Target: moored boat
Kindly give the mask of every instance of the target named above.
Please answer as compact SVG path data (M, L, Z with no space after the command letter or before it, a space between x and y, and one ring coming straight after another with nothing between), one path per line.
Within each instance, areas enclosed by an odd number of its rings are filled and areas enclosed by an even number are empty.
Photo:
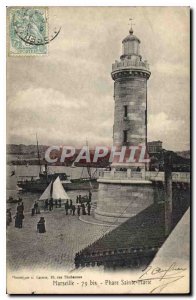
M7 203L20 203L22 200L22 198L14 199L14 198L10 196L7 201Z

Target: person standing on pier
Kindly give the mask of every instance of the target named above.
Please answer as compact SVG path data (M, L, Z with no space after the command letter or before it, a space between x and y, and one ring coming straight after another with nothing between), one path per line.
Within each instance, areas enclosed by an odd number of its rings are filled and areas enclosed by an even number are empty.
M72 205L72 215L74 216L75 215L75 211L76 209L75 205Z
M14 218L15 218L15 227L18 228L22 228L23 219L22 218L21 214L20 214L17 212Z
M34 204L35 214L38 214L38 204L36 200Z
M45 225L45 221L44 217L40 217L40 219L38 223L37 224L37 231L40 233L45 233L46 232Z
M21 202L21 208L22 214L24 211L24 204L25 203Z
M23 226L23 221L24 215L20 214L19 215L19 228L22 228Z
M80 205L78 205L77 208L77 214L79 218L80 215Z
M19 228L19 222L18 211L14 217L15 221L15 228Z
M22 204L18 203L17 210L17 212L20 218L23 219L24 219L24 213L23 215L24 208L23 201Z
M15 228L19 228L19 216L18 211L14 217L15 221Z
M90 215L91 208L91 204L89 203L88 202L87 207L88 215Z
M68 215L68 211L69 207L68 199L65 204L65 207L66 215Z
M86 212L84 203L83 202L81 206L82 210L82 214L85 215L86 215Z
M70 214L72 214L72 209L73 203L71 199L70 200L69 210L70 208Z
M45 203L44 210L48 210L48 204L49 206L48 199L45 200L45 201Z
M6 215L6 225L8 226L12 221L11 208L9 208L8 210L7 208Z
M49 201L49 211L52 211L53 209L53 201L52 197Z
M92 194L90 190L89 191L89 202L91 202L92 196Z
M35 211L34 206L31 210L31 216L34 216L35 215Z
M22 212L22 208L20 203L18 203L17 208L17 212L20 213Z
M24 205L22 201L21 204L21 218L24 219Z

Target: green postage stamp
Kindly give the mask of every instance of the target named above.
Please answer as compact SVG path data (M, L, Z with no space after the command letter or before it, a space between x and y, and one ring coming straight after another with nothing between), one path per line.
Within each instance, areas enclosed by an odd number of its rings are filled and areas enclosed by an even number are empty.
M23 56L42 55L47 54L48 46L48 28L47 7L17 7L8 9L9 14L9 56Z

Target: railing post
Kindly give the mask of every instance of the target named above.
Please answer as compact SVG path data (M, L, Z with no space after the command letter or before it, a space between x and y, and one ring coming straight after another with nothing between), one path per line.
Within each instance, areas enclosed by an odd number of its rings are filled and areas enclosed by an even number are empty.
M145 169L142 169L141 171L142 175L142 179L145 179Z
M131 177L131 169L129 167L127 170L127 178L130 179Z
M111 171L111 177L114 178L115 174L115 169L114 167Z
M172 226L172 157L171 153L165 153L164 160L165 178L165 236L167 236L170 234Z

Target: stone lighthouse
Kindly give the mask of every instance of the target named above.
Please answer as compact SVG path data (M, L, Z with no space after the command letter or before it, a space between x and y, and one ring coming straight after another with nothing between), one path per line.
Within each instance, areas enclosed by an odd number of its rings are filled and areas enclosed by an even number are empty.
M140 40L133 33L132 27L128 36L123 39L122 44L122 54L119 61L116 61L112 66L112 78L114 81L114 96L115 106L113 134L113 142L115 146L130 146L132 145L137 146L141 144L146 146L147 142L147 81L151 75L147 61L142 61L142 57L140 54Z
M112 71L111 75L114 82L114 106L113 145L118 149L122 149L123 146L131 147L138 147L139 145L146 148L147 142L147 81L151 74L147 61L143 61L140 52L140 39L133 34L133 29L131 28L128 36L124 38L122 42L123 50L119 61L116 60L112 67ZM120 163L113 160L111 167L111 171L104 171L98 180L99 186L97 208L95 211L95 218L103 221L116 222L121 222L130 217L134 216L153 203L153 193L152 182L145 179L145 163L136 162Z

